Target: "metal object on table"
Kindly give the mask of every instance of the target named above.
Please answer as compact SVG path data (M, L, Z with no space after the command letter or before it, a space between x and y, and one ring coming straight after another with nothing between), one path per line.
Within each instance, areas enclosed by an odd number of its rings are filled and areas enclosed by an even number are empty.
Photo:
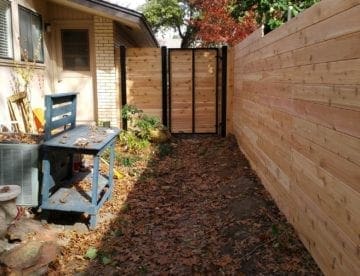
M76 93L66 94L46 96L46 112L45 141L43 145L43 171L42 194L41 209L80 212L84 212L90 214L90 228L95 228L96 224L96 216L103 203L111 197L113 186L114 148L116 140L120 130L116 128L108 128L80 125L82 126L75 126L76 116ZM66 152L73 156L75 154L87 154L93 156L93 172L79 172L73 175L70 180L62 183L55 183L50 173L50 163L49 154L55 152ZM101 156L108 148L110 151L110 157L108 174L104 175L99 172L100 160ZM91 191L86 191L80 188L74 188L74 184L84 179L88 179L91 184ZM72 166L69 170L72 174ZM66 129L64 126L70 126Z

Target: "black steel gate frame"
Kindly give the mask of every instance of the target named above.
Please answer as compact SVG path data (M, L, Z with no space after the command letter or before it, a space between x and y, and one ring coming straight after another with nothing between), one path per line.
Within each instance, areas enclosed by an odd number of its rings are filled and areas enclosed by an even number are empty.
M195 58L195 51L200 50L216 50L216 104L215 132L210 134L219 134L224 138L226 135L227 93L227 46L222 46L222 56L219 56L219 48L173 48L161 47L162 80L162 120L164 125L168 127L171 133L171 71L170 56L172 51L185 51L192 50L192 133L195 134ZM123 106L127 103L126 88L126 48L121 45L120 50L121 85L121 101ZM221 78L221 120L220 125L218 116L219 110L219 93L218 89L219 83L219 59L222 63ZM123 128L127 130L127 120L123 119ZM207 133L199 133L203 135Z

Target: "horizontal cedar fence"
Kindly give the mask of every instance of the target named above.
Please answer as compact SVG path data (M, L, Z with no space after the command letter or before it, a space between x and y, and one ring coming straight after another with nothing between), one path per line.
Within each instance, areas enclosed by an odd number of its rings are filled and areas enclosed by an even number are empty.
M126 66L126 100L127 104L134 105L144 111L144 113L157 117L161 122L162 116L162 65L161 48L126 48L126 58L125 62Z
M262 37L260 30L249 41L245 40L234 48L234 94L232 111L233 131L237 138L241 147L264 184L288 219L295 227L301 239L326 275L359 275L360 271L360 6L358 0L323 0L291 20L285 25Z

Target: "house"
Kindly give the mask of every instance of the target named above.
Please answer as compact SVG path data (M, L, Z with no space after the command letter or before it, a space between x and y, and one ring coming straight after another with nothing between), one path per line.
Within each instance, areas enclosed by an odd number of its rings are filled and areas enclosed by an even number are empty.
M24 53L27 53L29 61L36 59L35 73L30 85L30 93L32 108L43 107L43 99L45 94L68 92L79 92L77 118L79 123L87 123L110 120L112 125L120 125L120 108L121 102L119 90L120 68L120 46L133 47L158 47L158 44L149 26L141 13L101 0L0 0L0 121L10 121L6 98L14 92L14 68L24 66Z

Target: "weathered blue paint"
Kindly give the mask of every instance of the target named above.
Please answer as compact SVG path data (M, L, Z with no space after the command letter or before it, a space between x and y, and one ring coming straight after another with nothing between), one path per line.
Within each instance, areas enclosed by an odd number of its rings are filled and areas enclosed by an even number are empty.
M90 229L96 228L96 219L98 211L105 201L110 198L113 188L113 171L115 154L114 151L115 143L120 130L116 128L91 127L82 125L75 128L76 114L76 94L66 94L46 96L45 100L46 106L46 112L45 141L43 145L43 171L42 194L41 208L45 210L55 210L66 211L85 212L90 215ZM73 154L88 154L93 156L93 173L77 173L68 181L59 183L55 183L55 187L51 191L54 181L50 173L50 165L49 152L67 152L73 156ZM110 149L109 171L107 177L99 173L100 160L100 156L106 149ZM91 192L74 189L72 184L84 178L88 178L92 184ZM64 129L57 133L52 133L53 130L70 124L72 126L68 129ZM77 145L78 138L85 138L88 143L85 145ZM68 115L55 121L52 118L61 116L64 114ZM59 108L58 104L65 104Z
M77 93L61 93L63 94L47 95L45 97L45 122L45 141L47 141L53 137L54 135L58 135L65 130L67 125L70 125L70 129L75 128L76 124L76 103ZM65 127L60 131L59 131L54 134L53 131L61 127ZM61 104L65 106L57 106Z

